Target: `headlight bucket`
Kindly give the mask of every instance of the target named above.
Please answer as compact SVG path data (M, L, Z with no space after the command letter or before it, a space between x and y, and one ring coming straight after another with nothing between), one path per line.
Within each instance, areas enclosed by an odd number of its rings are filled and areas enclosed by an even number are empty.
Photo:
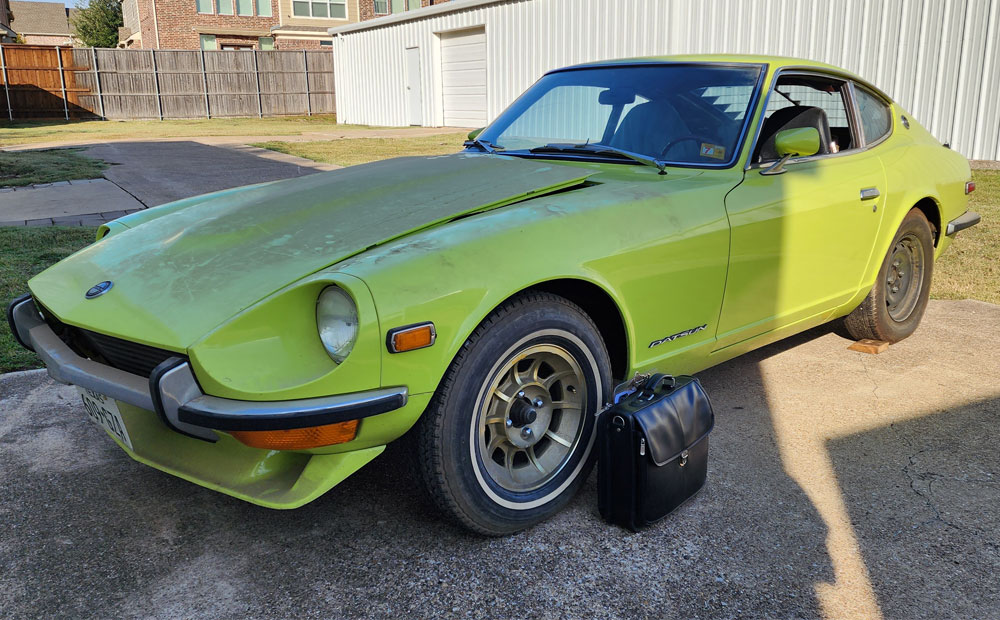
M341 364L351 352L357 339L359 327L359 320L357 306L350 294L340 287L334 285L324 288L317 299L316 312L316 320L319 337L327 353L335 363Z

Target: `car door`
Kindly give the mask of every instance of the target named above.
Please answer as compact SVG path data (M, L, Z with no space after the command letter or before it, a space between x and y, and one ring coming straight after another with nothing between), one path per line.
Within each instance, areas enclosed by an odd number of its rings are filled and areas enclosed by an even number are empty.
M830 76L792 72L779 74L766 103L765 115L744 181L726 196L726 208L732 229L730 263L718 334L718 349L837 308L856 294L870 259L882 217L881 200L887 193L885 172L876 152L863 148L863 137L857 126L850 83ZM780 174L761 174L775 163L776 156L767 152L765 141L786 126L781 124L792 106L812 110L812 117L826 117L829 127L827 145L818 155L789 160ZM814 113L819 107L825 114Z

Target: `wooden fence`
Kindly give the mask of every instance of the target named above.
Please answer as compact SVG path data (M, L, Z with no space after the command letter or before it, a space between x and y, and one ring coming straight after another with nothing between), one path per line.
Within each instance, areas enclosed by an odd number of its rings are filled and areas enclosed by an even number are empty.
M168 119L335 113L333 59L330 51L260 51L140 50L77 48L9 44L0 46L0 119L61 118Z

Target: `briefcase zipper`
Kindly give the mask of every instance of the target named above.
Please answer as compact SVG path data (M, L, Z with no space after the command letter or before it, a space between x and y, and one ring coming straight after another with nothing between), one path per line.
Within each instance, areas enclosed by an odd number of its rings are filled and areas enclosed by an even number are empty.
M643 437L640 440L640 445L639 452L640 456L645 456L646 452L646 441Z

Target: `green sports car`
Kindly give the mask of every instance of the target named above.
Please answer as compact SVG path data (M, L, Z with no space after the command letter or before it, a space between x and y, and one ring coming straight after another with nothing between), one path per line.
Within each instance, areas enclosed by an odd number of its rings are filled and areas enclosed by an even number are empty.
M190 198L127 216L101 227L95 243L29 280L30 294L13 301L7 315L18 342L39 354L55 380L79 386L85 410L134 460L262 506L293 509L315 499L380 454L388 443L411 432L425 485L443 512L464 526L488 535L518 531L551 515L567 503L592 470L595 420L619 380L644 371L693 372L841 316L851 336L896 342L915 331L927 303L934 260L957 232L980 220L965 209L972 185L967 159L936 141L920 124L873 85L838 68L803 60L771 57L693 56L623 60L570 67L547 73L455 155L396 159Z

